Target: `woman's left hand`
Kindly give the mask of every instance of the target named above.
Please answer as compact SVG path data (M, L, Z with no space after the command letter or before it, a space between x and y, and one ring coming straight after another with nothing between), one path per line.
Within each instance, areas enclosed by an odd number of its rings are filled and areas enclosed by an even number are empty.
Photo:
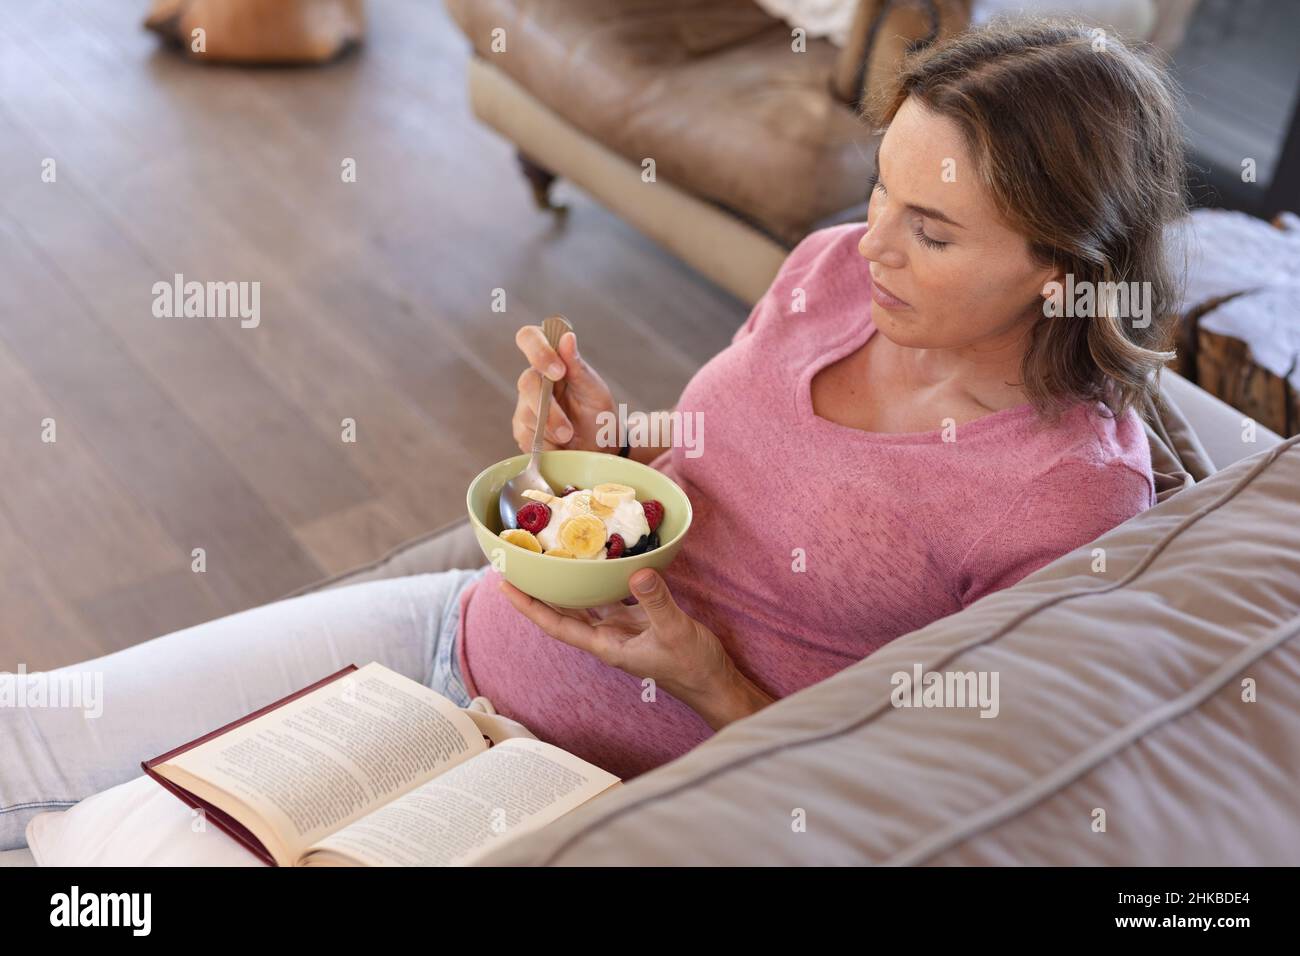
M603 662L639 678L649 678L674 697L696 710L715 729L758 709L771 700L738 672L717 635L680 609L659 573L644 568L629 580L638 604L617 604L588 609L557 608L529 596L503 580L500 585L513 605L548 635L587 652Z

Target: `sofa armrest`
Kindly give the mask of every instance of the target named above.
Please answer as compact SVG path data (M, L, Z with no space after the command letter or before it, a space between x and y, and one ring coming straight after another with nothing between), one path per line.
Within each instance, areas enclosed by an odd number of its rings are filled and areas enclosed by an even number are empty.
M914 49L942 41L965 31L970 26L972 0L927 0L912 4L891 3L886 0L860 0L847 40L837 59L831 79L831 89L840 100L856 109L861 104L868 104L890 86L907 54Z
M886 0L859 0L847 39L837 58L832 77L832 90L839 100L848 105L855 105L861 91L869 44L875 23L883 10Z
M1166 398L1173 401L1188 421L1215 467L1221 470L1241 459L1273 447L1281 442L1282 438L1262 425L1256 424L1254 444L1243 440L1243 423L1249 417L1169 369L1161 372L1162 391Z
M476 568L488 564L467 518L462 518L436 530L402 544L376 561L306 586L284 597L295 597L307 593L369 581L462 568Z

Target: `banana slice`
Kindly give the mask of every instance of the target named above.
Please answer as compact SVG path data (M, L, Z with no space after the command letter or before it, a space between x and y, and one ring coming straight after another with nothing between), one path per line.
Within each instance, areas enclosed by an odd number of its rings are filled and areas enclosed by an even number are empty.
M602 483L595 486L592 490L593 499L611 509L615 508L618 504L622 502L635 500L636 492L632 487L617 483Z
M537 489L527 489L522 492L523 496L543 503L550 504L563 500L559 497Z
M593 497L590 503L591 515L604 519L612 516L615 512L614 508Z
M543 552L543 548L535 535L524 529L509 529L501 532L500 536L503 540L525 549L539 554Z
M552 549L545 551L544 554L552 557L574 559L575 555L571 552L562 548L552 548Z
M606 539L606 530L603 521L593 515L584 514L566 519L558 528L558 540L563 549L569 551L577 558L591 558L597 555L604 547Z
M577 491L565 498L565 506L573 516L590 515L593 509L593 499L590 491Z

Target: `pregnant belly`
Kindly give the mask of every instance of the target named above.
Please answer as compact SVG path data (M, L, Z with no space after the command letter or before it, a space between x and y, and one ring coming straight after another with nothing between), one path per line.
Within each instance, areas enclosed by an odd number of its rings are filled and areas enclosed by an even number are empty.
M712 734L711 728L689 707L638 677L610 667L589 654L549 636L511 606L499 588L500 575L491 569L470 594L462 639L470 680L477 693L488 698L500 713L523 724L540 739L560 747L625 779L646 771L676 758Z

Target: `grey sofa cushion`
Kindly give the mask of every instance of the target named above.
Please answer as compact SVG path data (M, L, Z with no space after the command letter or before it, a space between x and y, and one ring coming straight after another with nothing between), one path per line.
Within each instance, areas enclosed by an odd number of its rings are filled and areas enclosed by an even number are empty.
M374 562L301 588L286 597L368 581L461 568L476 568L485 565L487 561L472 531L467 518L462 518L403 544Z
M1003 591L886 646L865 660L728 728L677 760L489 857L484 864L1165 864L1300 864L1300 504L1300 441L1298 437L1213 475ZM986 719L973 708L894 707L895 674L912 674L918 665L924 674L999 674L997 715Z
M26 867L35 866L35 862L31 852L26 846L6 851L0 851L0 867Z

